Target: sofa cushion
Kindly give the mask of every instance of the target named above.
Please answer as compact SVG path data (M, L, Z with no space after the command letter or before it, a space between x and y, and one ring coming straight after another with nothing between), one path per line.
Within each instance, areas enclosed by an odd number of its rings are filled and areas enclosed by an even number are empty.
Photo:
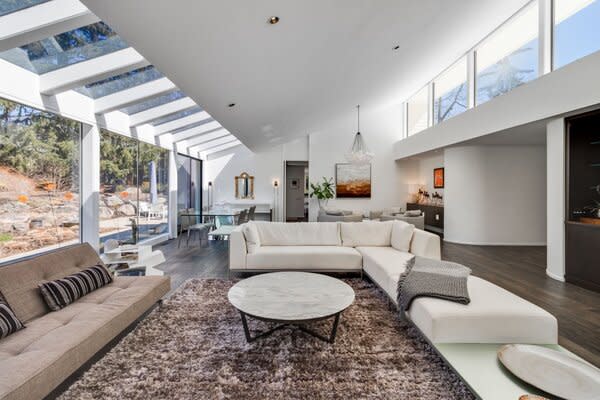
M44 300L51 310L57 311L63 308L91 292L112 282L112 274L102 265L95 265L76 273L57 280L49 281L43 281L38 285L42 296Z
M246 242L247 249L248 253L253 253L259 248L261 244L259 235L255 223L251 221L243 225L243 232Z
M409 217L416 217L421 216L422 212L421 210L408 210L404 212L404 216Z
M341 244L338 224L334 222L306 223L284 223L262 222L254 222L259 235L261 246L338 246Z
M405 252L409 252L412 238L415 226L403 221L396 220L392 223L391 246L397 250Z
M18 318L27 325L30 320L41 316L50 311L39 292L38 283L45 280L47 281L61 278L80 271L85 268L102 262L93 248L89 244L85 243L61 249L32 258L17 262L0 268L0 291Z
M360 270L362 265L362 258L359 252L352 248L337 246L261 246L255 253L247 255L247 269L266 269L270 270L287 269L320 270Z
M403 211L402 207L388 207L390 208L386 208L383 210L383 214L388 215L394 215L403 212Z
M137 319L163 296L167 293L170 287L169 277L116 277L114 282L91 293L75 302L68 307L32 320L25 329L0 341L0 370L13 372L0 374L0 398L7 400L43 398L121 332Z
M474 276L469 276L467 285L471 301L469 305L460 304L435 298L422 297L415 300L407 314L429 340L435 343L511 343L556 344L558 335L556 318L543 309L492 283Z
M441 251L440 238L438 235L419 229L414 229L410 247L410 252L414 255L429 258L440 260L441 258Z
M344 215L344 211L336 208L328 207L323 207L322 210L325 214L330 215Z
M363 268L366 274L393 299L396 299L397 284L400 274L404 272L406 263L414 256L410 253L399 251L391 247L357 247L356 250L363 256Z
M390 246L391 244L392 221L386 222L380 222L369 221L360 223L352 222L345 222L340 224L341 230L341 237L343 246L349 247L368 246Z
M24 327L24 326L7 304L0 299L0 339L4 338L9 335L16 332Z

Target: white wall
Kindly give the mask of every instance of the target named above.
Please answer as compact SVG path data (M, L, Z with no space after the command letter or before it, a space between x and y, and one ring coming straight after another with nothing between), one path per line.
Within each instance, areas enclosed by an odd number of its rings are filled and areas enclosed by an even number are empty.
M254 153L244 146L240 145L227 151L216 153L204 162L204 177L203 182L205 192L209 181L213 183L213 204L235 200L235 194L234 177L246 172L254 178L254 186L255 202L273 204L274 199L273 180L281 181L281 174L282 156L280 146L270 152Z
M446 241L458 243L484 245L546 245L546 154L544 146L464 146L445 149L445 219L444 237Z
M563 118L558 118L548 123L546 132L547 150L547 263L547 274L553 278L564 281L565 269L565 210L566 206L565 201L566 194L565 181L565 123Z
M255 177L254 202L268 204L273 208L276 202L277 208L274 212L274 220L281 220L283 213L284 186L283 182L285 161L308 161L308 136L285 144L274 144L272 150L254 153L242 145L209 155L204 162L203 181L204 204L207 204L207 190L209 181L213 182L213 204L220 202L231 202L235 200L234 177L245 171ZM276 179L279 183L279 189L274 191L273 184ZM277 195L277 202L274 200Z
M434 188L433 183L433 170L436 168L444 167L445 164L444 159L444 153L441 151L433 155L419 158L419 183L430 193L437 192L443 195L444 193L444 189L438 189Z
M255 201L273 204L273 193L272 182L276 178L282 185L284 161L309 161L309 182L320 181L323 176L335 178L335 163L346 163L345 154L351 146L356 128L353 115L349 113L348 119L329 126L304 138L280 145L274 144L273 149L265 152L254 153L242 146L212 155L204 162L204 186L210 181L214 182L214 202L234 200L233 177L244 171L255 176ZM406 188L401 178L403 171L402 163L396 163L393 154L393 144L401 135L401 105L384 109L362 111L361 116L361 131L368 146L375 155L372 165L372 197L368 199L335 199L330 202L331 206L362 212L394 206L404 206L406 202ZM317 202L313 198L310 209L310 219L315 221L318 210ZM283 190L279 189L278 216L282 217Z
M370 199L334 199L329 202L329 206L360 212L382 209L390 206L403 205L405 201L399 179L399 166L395 161L393 150L393 143L401 137L402 106L394 106L385 109L369 110L365 107L366 111L361 113L361 133L367 145L374 156L371 167L371 176L372 191ZM350 148L356 131L356 122L350 113L348 119L337 123L323 130L311 134L309 140L309 178L310 182L322 181L322 177L335 178L335 164L347 162L344 156ZM317 201L313 199L310 206L309 218L314 221L318 212L318 206Z

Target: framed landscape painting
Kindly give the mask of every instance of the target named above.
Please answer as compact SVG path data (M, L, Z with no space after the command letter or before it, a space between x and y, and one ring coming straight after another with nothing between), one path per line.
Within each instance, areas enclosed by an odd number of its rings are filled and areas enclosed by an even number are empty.
M371 198L371 164L357 164L341 163L336 165L336 198Z
M434 188L444 188L444 179L445 181L444 172L444 168L435 168L433 171L433 184Z

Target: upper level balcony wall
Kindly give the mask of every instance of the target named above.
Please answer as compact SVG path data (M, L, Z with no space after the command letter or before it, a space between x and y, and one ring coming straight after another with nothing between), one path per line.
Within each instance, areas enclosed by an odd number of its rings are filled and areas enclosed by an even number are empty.
M600 104L600 52L596 52L575 62L514 89L510 92L469 110L457 116L395 143L394 152L395 159L402 159L476 138L533 122L547 119L576 110Z

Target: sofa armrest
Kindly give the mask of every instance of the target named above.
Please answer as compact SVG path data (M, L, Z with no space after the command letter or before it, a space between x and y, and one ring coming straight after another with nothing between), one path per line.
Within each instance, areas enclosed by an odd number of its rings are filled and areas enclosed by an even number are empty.
M229 269L231 270L246 269L246 263L247 247L245 237L242 231L242 226L238 226L234 228L230 235L229 252Z
M415 255L418 256L440 260L441 256L440 238L438 235L418 229L415 229L413 235L411 243L410 252Z

